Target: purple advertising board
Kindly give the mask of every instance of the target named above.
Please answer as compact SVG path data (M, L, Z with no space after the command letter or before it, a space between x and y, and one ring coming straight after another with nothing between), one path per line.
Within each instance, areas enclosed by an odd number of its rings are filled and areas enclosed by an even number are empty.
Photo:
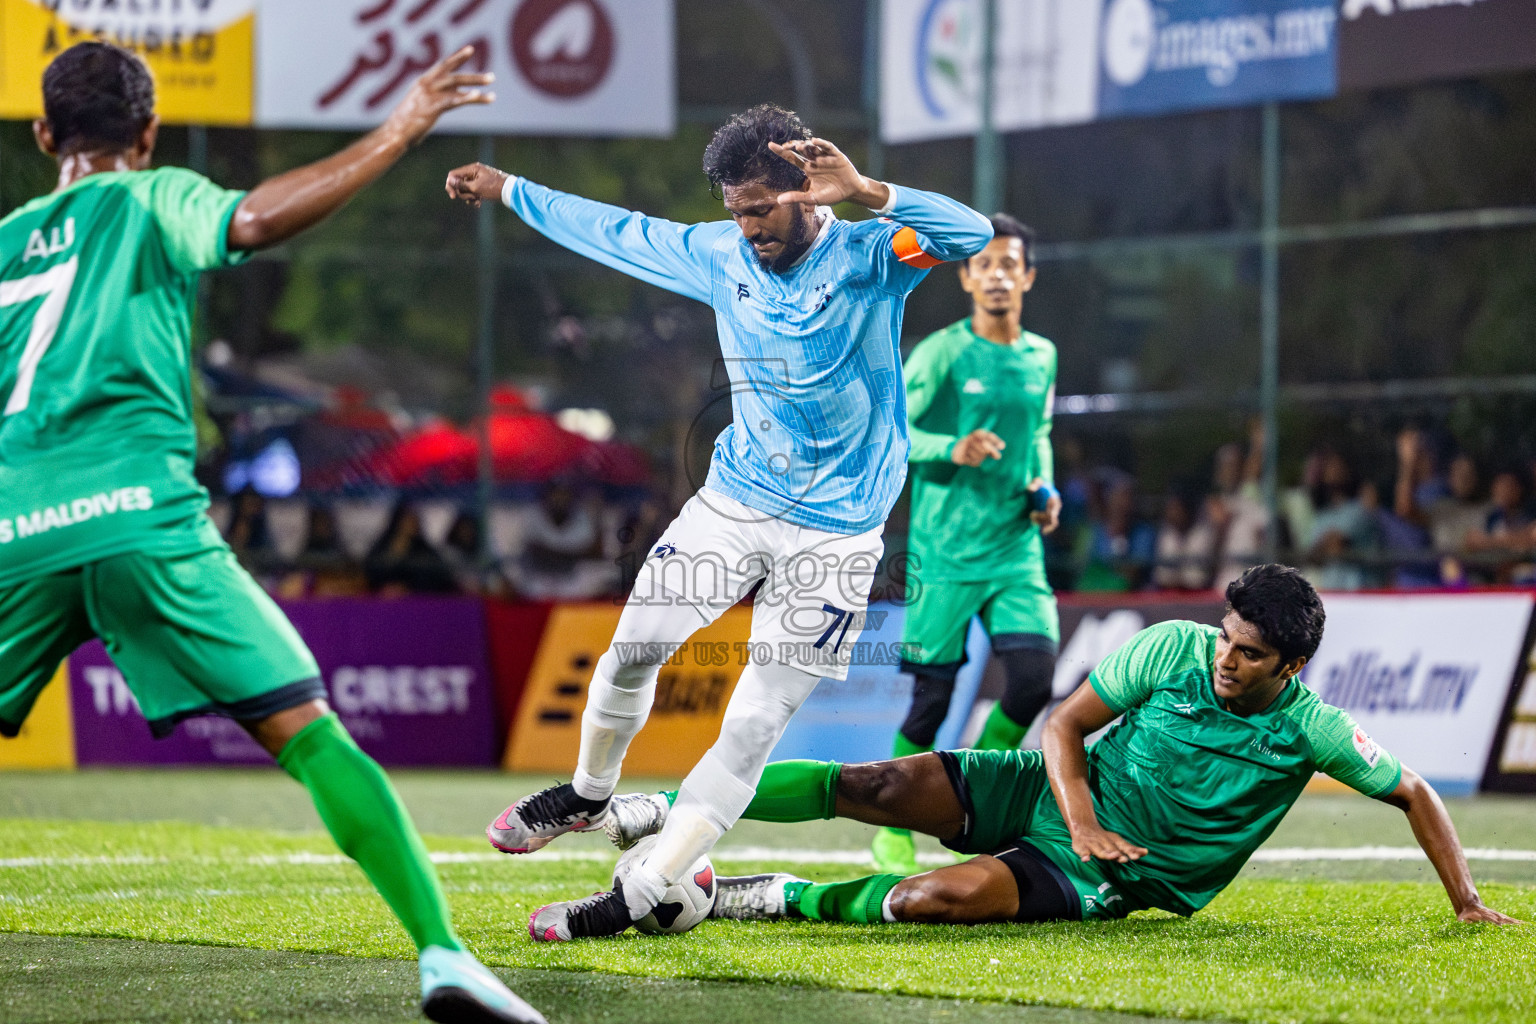
M501 753L486 655L485 620L481 603L472 599L408 598L393 601L333 600L287 603L283 608L315 655L333 707L362 748L386 766L489 766L497 764ZM268 764L272 760L235 722L214 716L184 720L168 738L154 741L121 675L98 641L92 641L69 658L69 676L79 765L226 764Z

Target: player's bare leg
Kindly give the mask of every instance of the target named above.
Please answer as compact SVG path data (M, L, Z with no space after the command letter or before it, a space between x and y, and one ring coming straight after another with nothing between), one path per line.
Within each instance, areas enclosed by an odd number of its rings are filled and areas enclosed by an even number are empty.
M765 768L752 800L741 817L752 821L795 822L842 817L874 825L911 829L945 840L957 839L965 827L965 812L938 754L925 753L887 761L840 765L829 762L789 761L771 763ZM624 850L645 836L662 831L677 793L625 794L614 797L605 830L610 840Z

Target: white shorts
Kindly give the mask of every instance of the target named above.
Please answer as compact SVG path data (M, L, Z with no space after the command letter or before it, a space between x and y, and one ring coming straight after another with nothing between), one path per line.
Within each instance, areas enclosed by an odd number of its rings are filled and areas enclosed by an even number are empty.
M756 587L749 656L760 664L770 660L833 679L844 680L864 624L870 591L883 551L881 528L854 535L836 534L786 523L705 487L691 498L654 546L639 570L627 606L687 603L700 615L700 627L713 622Z

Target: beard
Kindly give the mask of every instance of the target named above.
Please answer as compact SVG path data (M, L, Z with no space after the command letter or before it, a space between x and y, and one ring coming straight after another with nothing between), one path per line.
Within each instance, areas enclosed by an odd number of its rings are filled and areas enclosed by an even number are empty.
M775 273L783 273L790 269L810 247L815 238L816 233L813 219L807 216L799 206L791 207L791 221L788 236L783 241L783 249L775 257L766 257L753 251L760 265L764 270Z

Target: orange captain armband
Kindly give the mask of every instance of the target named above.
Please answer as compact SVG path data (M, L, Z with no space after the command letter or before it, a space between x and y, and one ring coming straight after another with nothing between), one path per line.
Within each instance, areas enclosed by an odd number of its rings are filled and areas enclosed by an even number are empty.
M905 226L897 232L892 241L892 247L895 254L900 261L915 268L926 270L938 266L944 261L923 251L918 242L916 230Z

